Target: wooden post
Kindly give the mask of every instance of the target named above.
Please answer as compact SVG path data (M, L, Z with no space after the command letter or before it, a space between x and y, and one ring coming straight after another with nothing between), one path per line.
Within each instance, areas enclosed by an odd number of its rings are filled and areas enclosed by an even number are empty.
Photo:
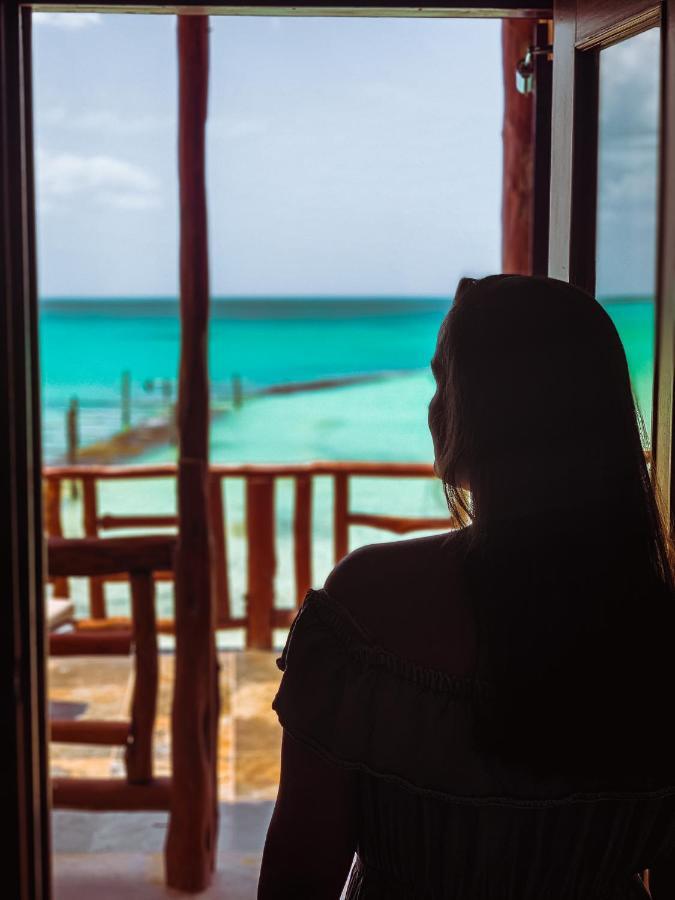
M127 779L130 784L147 784L153 780L153 735L156 712L158 684L158 655L155 608L155 590L152 572L132 573L130 577L134 644L135 670L129 739L125 756Z
M82 478L83 490L83 517L84 533L86 537L98 537L98 529L97 483L95 477L86 476ZM99 576L94 576L89 579L90 614L92 618L97 619L106 618L106 608L104 584L103 578Z
M66 457L68 465L75 465L77 461L79 445L79 405L77 397L73 397L70 402L66 415Z
M334 563L339 562L348 552L348 500L349 488L348 475L344 472L337 472L334 477L334 507L333 511L334 517Z
M533 165L533 130L534 94L520 94L516 87L516 65L524 56L534 37L533 22L529 20L504 19L502 23L502 50L504 93L503 145L502 230L502 269L504 273L531 274L532 268Z
M240 408L243 404L243 394L241 376L237 374L232 374L232 402L234 408Z
M311 586L312 519L312 480L310 474L300 474L295 479L294 530L294 560L296 591L296 604L300 606L307 591Z
M77 397L72 397L66 413L66 460L69 465L76 465L79 451L79 405ZM71 479L70 486L71 497L74 501L77 497L77 482Z
M170 410L172 407L172 398L173 390L171 380L164 378L161 383L161 388L162 396L166 406L166 408Z
M251 476L246 480L246 505L248 556L247 599L247 649L270 649L272 645L272 611L274 603L274 577L276 567L274 505L274 479L269 476Z
M212 576L213 552L209 526L208 454L209 432L208 329L209 304L207 215L205 179L205 134L208 88L208 16L177 16L179 92L178 143L180 196L180 253L181 343L178 407L179 455L177 480L179 529L176 559L175 586L176 655L172 724L172 762L173 780L170 821L165 850L167 880L170 887L191 892L206 890L212 878L217 840L217 755L218 687Z
M63 537L61 513L61 500L62 480L56 477L46 479L44 515L47 535L51 537ZM69 596L69 588L68 579L64 577L54 577L53 582L53 595L57 598L65 598Z
M217 473L211 472L209 481L210 497L211 533L214 546L214 570L215 592L216 622L217 626L224 626L229 622L231 615L227 566L227 556L225 518L223 495L223 480Z
M548 276L551 173L551 127L552 105L552 53L541 53L536 56L534 70L534 96L532 118L532 161L531 208L531 273L536 276ZM553 45L553 33L552 22L538 22L534 29L534 41L537 47L542 48Z
M123 431L129 429L131 425L131 372L124 370L121 376L121 428Z

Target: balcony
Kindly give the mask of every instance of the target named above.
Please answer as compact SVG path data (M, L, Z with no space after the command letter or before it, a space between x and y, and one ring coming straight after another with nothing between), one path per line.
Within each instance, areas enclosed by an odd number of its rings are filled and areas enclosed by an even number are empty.
M173 512L126 512L119 507L119 488L143 487L164 508L175 492L176 466L52 466L44 471L45 519L48 531L51 595L74 600L74 612L50 635L49 692L52 733L50 757L54 802L55 868L57 895L69 899L104 891L106 897L165 897L163 851L171 803L171 717L177 661L170 561L178 520ZM281 465L212 465L208 478L220 699L217 753L217 791L220 815L216 876L207 896L253 897L264 838L277 788L280 732L271 704L280 676L275 661L289 625L308 587L323 580L316 568L328 569L375 528L383 538L449 529L456 524L442 510L441 494L430 465L417 463L317 462ZM407 483L438 516L394 515L355 508L356 496L367 497L359 487L395 480L399 494ZM129 755L138 744L151 746L151 756L140 778ZM150 571L151 584L139 593L139 579ZM436 503L428 502L428 489L438 490Z

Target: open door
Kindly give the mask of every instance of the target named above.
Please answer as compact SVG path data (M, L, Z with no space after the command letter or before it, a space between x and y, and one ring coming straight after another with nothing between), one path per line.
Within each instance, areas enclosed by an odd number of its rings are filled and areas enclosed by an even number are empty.
M5 439L0 468L0 579L4 608L0 658L0 700L3 705L2 777L0 781L3 831L3 897L48 899L51 895L45 675L45 637L43 599L43 547L39 386L30 41L31 0L4 0L0 5L0 328L0 428ZM195 502L182 505L184 521L195 525L188 533L204 563L208 563L206 472L207 407L195 408L195 398L205 400L206 377L203 334L206 326L205 204L203 164L194 161L196 127L186 115L183 132L185 154L182 166L185 186L190 175L194 181L184 196L186 232L200 236L196 246L186 247L183 262L186 295L192 312L188 320L191 353L186 355L184 393L191 396L193 418L183 418L185 494ZM203 601L198 611L200 644L186 626L182 635L190 655L180 677L183 687L194 681L195 670L203 676L202 707L189 707L190 694L184 689L178 705L189 710L196 724L179 735L184 743L198 731L203 753L198 773L202 790L188 792L197 771L183 745L180 761L186 790L180 798L183 834L194 824L194 841L170 875L173 885L195 889L208 884L215 846L215 808L211 761L215 752L213 723L204 719L215 707L215 673L209 603ZM534 167L535 198L522 246L527 244L532 269L544 272L548 243L548 145L550 125L550 60L545 52L537 56ZM497 16L523 21L524 50L548 45L548 8L548 0L536 5L500 0L487 4L466 2L410 8L406 3L394 3L388 8L352 6L354 14ZM206 23L195 20L181 28L186 109L194 114L202 141L206 92L205 69ZM250 11L297 13L298 8L253 3ZM103 0L96 9L117 12L140 8ZM194 627L195 609L186 592L181 614ZM90 0L69 0L58 9L91 10ZM185 8L151 1L148 8L177 14ZM237 7L216 1L205 11L232 13ZM208 601L208 566L204 564L202 594ZM532 192L522 191L520 213L530 201ZM523 121L524 145L531 134L530 120ZM522 177L522 159L514 155L514 167ZM319 2L313 14L331 13ZM520 184L531 184L523 175Z
M597 295L612 316L626 348L634 388L645 425L645 443L653 453L653 471L672 536L675 505L672 460L673 392L675 333L675 254L667 250L675 244L675 3L632 0L614 4L593 0L559 0L554 5L554 40L549 275L572 282Z

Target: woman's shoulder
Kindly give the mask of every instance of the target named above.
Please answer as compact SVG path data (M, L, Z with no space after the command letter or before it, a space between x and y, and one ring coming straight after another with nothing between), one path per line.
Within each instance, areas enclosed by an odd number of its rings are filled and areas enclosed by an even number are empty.
M469 530L463 530L418 538L367 545L348 554L332 571L325 583L324 590L334 602L342 606L376 643L396 654L414 659L421 664L464 674L472 670L474 650L472 619L462 583L462 564Z
M459 561L459 552L466 543L466 529L416 538L375 543L362 546L349 553L337 564L328 577L324 586L326 590L336 596L343 595L345 599L355 591L392 588L398 589L401 577L407 580L414 579L417 583L434 577L438 564L451 564Z

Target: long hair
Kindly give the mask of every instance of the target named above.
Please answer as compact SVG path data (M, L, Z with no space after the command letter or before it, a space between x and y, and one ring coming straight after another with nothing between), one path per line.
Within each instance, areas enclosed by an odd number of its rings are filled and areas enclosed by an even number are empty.
M673 582L667 544L642 445L640 416L635 408L625 354L612 320L594 298L564 282L521 276L492 276L479 280L463 279L440 332L432 366L438 387L429 409L429 424L434 439L436 471L442 479L451 512L467 526L465 585L475 607L480 672L493 688L493 705L477 725L477 742L484 749L545 770L620 773L662 770L675 748L666 736L670 731L668 697L675 684Z

